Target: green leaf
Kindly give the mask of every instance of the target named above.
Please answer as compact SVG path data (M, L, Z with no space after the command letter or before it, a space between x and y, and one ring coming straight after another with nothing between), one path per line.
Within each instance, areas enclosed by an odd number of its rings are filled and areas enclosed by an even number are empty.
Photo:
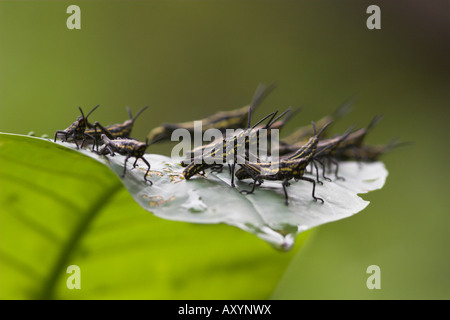
M0 133L0 299L245 299L264 299L270 296L292 257L294 250L288 253L280 253L250 234L223 224L207 225L175 222L158 218L142 209L123 186L122 182L105 164L109 161L86 150L79 152L70 149L71 145L51 142L40 138ZM68 289L66 283L70 275L66 271L70 265L79 265L81 272L81 289ZM146 188L142 180L143 172L141 168L128 171L126 182L135 176L135 185ZM113 170L121 174L119 162L120 156L111 162ZM158 191L158 177L152 174L155 185L152 191ZM307 237L306 233L297 238L301 242ZM195 185L210 182L193 181Z

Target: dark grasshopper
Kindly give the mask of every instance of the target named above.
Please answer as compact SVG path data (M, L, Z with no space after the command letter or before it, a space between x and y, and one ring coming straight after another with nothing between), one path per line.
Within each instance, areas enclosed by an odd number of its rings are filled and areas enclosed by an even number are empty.
M101 138L102 134L105 134L109 139L126 138L130 138L131 132L133 128L134 123L137 118L144 110L148 108L148 106L145 106L137 112L137 113L133 118L131 111L129 107L127 107L128 114L130 119L123 122L123 123L111 125L104 127L97 121L93 124L87 123L89 129L85 129L85 133L93 137L96 142L103 140ZM98 149L98 143L97 145L97 151Z
M314 135L309 139L307 143L294 152L288 155L283 157L283 159L290 160L294 160L302 158L306 160L312 160L311 163L315 166L317 175L317 181L320 185L323 183L319 180L317 164L315 164L315 160L323 165L321 161L317 159L314 155L317 149L319 143L319 139L322 134L332 122L332 120L324 125L318 133L316 133L316 127L314 122L312 122L312 126ZM236 171L235 176L240 180L244 179L251 178L251 176L247 170L243 166Z
M268 87L263 85L259 85L250 104L241 108L235 110L218 112L208 117L199 120L202 124L202 130L203 132L209 129L213 128L221 130L225 134L226 129L233 129L244 128L248 121L248 117L252 110L254 110L275 87L273 84ZM177 123L166 123L152 130L149 134L149 141L157 141L170 140L173 132L177 129L186 129L192 134L195 132L194 121L189 122Z
M356 148L348 148L341 151L337 156L340 161L356 160L366 162L373 162L378 160L380 156L385 154L395 148L405 145L410 144L407 142L398 142L396 137L384 145L367 145L363 144Z
M79 149L78 140L82 140L81 147L82 149L87 138L93 139L94 146L97 141L94 136L86 132L86 128L90 128L93 127L88 121L87 119L91 113L99 107L99 104L90 111L86 117L85 116L80 106L79 109L81 114L76 121L67 128L63 130L56 130L54 140L55 143L58 136L63 136L62 141L69 141L69 138L76 143L77 149Z
M356 130L348 135L348 137L340 143L338 145L334 150L333 157L338 160L342 160L344 158L344 154L350 154L352 153L357 154L359 150L363 144L365 138L370 131L382 118L381 116L375 116L371 121L367 127Z
M296 146L295 150L301 147L305 140L315 134L312 127L308 125L297 129L284 138L280 139L280 147L279 154L282 155L293 152L291 146ZM334 122L342 117L350 111L351 105L351 101L347 101L341 105L330 115L328 115L319 120L315 122L318 127L322 127L326 124L330 122ZM322 136L326 136L326 132L323 132ZM287 149L284 147L287 146Z
M344 180L344 178L338 175L339 165L338 160L342 160L345 158L353 157L355 160L359 151L358 151L361 147L365 138L370 130L381 120L382 116L375 116L368 126L351 132L352 127L350 128L341 136L319 142L318 147L318 152L326 149L327 151L322 152L320 157L316 156L314 160L320 163L323 169L323 178L330 181L332 181L325 176L325 167L322 161L326 159L331 163L332 163L336 166L335 173L336 179ZM284 152L286 157L291 158L297 153L301 152L303 147L299 148L298 144L293 144L295 145L284 146ZM313 161L315 167L317 173L317 167Z
M272 123L279 119L273 120L277 112L273 112L265 117L252 127L246 130L242 130L237 134L230 138L226 138L216 143L212 146L201 156L190 160L190 164L186 166L185 170L183 171L184 177L188 180L194 175L208 168L213 168L217 170L217 168L222 166L229 158L233 158L233 162L230 166L232 180L231 181L231 186L234 187L234 171L239 150L248 150L249 141L253 139L249 137L255 137L262 128L268 129ZM271 116L271 118L265 127L258 127L258 125ZM287 111L280 116L281 118Z
M151 167L148 161L144 157L145 151L149 145L148 140L144 143L134 139L122 139L120 138L111 140L103 133L101 137L104 144L100 147L98 153L102 155L108 155L113 156L117 153L125 156L124 169L121 177L124 178L126 171L127 167L126 165L129 158L132 157L136 158L132 168L136 167L138 159L140 159L146 164L148 168L144 176L144 181L152 183L147 177Z
M288 205L289 199L286 188L290 185L290 179L303 180L313 183L312 197L316 201L320 201L324 203L323 199L315 196L315 189L316 185L315 180L304 176L306 168L312 160L312 156L307 159L303 158L293 159L280 159L277 166L274 166L273 163L252 162L247 162L239 165L254 179L252 190L241 190L240 193L252 194L255 190L256 186L264 182L263 180L282 181L282 184L285 197L285 204Z
M104 127L97 121L94 123L90 129L86 130L86 134L87 133L93 136L98 140L100 140L103 133L110 139L125 138L130 138L134 123L137 118L144 110L148 108L148 106L145 106L138 111L133 118L131 111L129 107L127 107L127 111L129 116L129 120L124 121L123 123L111 125Z
M322 175L325 180L332 181L325 174L325 168L324 161L327 160L332 163L336 166L335 173L335 178L338 180L346 180L338 175L339 166L338 161L334 158L334 154L337 149L341 143L346 140L354 126L350 126L344 133L333 138L318 141L315 152L316 152L321 156L315 155L313 157L313 161L311 162L314 166L316 170L316 178L319 184L323 184L319 181L318 172L319 174L318 168L315 162L317 162L321 165L323 170ZM291 154L286 156L289 159L293 159L298 158L298 155L302 156L301 148L300 150Z

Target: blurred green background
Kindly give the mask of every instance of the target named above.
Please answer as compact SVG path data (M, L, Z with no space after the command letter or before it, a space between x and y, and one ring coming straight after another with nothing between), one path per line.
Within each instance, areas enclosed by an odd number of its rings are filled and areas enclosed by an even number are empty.
M340 132L350 125L365 126L378 113L385 117L367 139L372 143L384 143L396 136L414 143L383 157L390 174L384 189L363 196L372 203L361 213L351 218L318 227L311 240L297 253L272 296L278 299L450 299L448 160L450 89L450 10L448 1L343 1L12 1L0 1L0 131L25 134L33 130L37 135L50 134L66 127L78 117L78 105L86 111L98 104L102 105L91 117L106 125L127 119L125 107L129 106L135 111L146 105L151 106L136 123L133 136L143 140L150 130L161 123L193 120L220 110L229 110L248 104L258 84L276 82L278 87L255 113L257 118L276 109L283 110L289 106L302 106L303 110L291 122L285 132L328 114L347 98L356 97L353 111L334 127ZM366 288L367 266L376 264L381 268L381 290L370 290ZM77 4L81 9L81 30L70 30L66 28L67 6ZM375 3L381 8L381 30L368 30L366 8ZM149 152L169 154L171 143L150 147Z

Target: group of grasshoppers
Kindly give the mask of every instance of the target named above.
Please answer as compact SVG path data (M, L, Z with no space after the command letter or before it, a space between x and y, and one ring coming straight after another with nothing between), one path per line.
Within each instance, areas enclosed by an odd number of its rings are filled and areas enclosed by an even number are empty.
M285 197L285 204L289 203L287 188L290 184L290 180L303 180L313 183L312 198L324 204L324 199L315 195L316 183L323 184L319 176L319 168L317 164L321 166L323 180L332 181L326 174L326 167L335 166L334 174L336 180L346 180L339 175L339 161L349 160L366 161L376 161L379 156L400 144L393 141L384 146L371 146L364 144L364 139L368 133L382 117L376 116L367 127L354 130L352 125L343 134L328 138L322 138L333 122L345 115L350 110L350 102L344 103L333 113L307 126L301 127L291 133L280 141L278 152L280 156L275 166L272 161L264 161L258 158L254 161L250 161L248 154L250 136L257 135L260 129L267 129L270 135L271 129L282 129L287 122L298 110L289 109L276 118L277 111L264 117L254 125L250 126L251 113L255 108L274 87L269 88L259 87L250 105L227 113L221 112L203 120L207 128L215 126L220 130L241 128L246 122L246 128L231 137L224 136L222 141L215 141L187 153L185 160L181 161L181 165L185 167L183 174L187 181L197 174L204 175L207 168L219 173L222 169L226 159L233 159L228 164L231 176L231 187L235 187L235 178L239 180L253 179L251 190L239 190L244 194L250 194L266 180L281 181ZM191 128L194 123L183 123L179 124L166 124L151 131L151 137L165 136L175 128ZM316 180L305 176L308 167L315 168ZM245 155L238 155L237 151L238 147L245 147ZM219 160L218 164L208 160ZM267 125L260 124L268 119ZM220 115L221 121L217 121ZM318 125L319 131L315 131Z
M145 143L131 137L131 132L136 118L148 107L146 106L139 110L133 118L130 108L126 107L129 115L129 120L124 121L123 123L111 125L104 127L97 121L92 125L88 120L89 115L99 107L97 104L85 117L80 106L79 109L81 114L76 121L64 130L55 131L54 142L59 136L62 141L75 142L77 149L82 148L89 139L92 143L92 151L104 156L108 155L113 156L117 153L125 157L124 169L122 175L122 179L126 173L126 165L129 158L134 157L135 161L132 168L136 167L139 158L147 165L147 170L144 176L145 182L153 183L147 177L151 167L148 161L144 158L144 154L149 144L147 139ZM78 144L81 139L81 146Z
M261 85L257 89L250 105L234 110L218 112L201 120L203 132L212 128L219 129L223 135L223 139L219 139L186 153L186 159L181 162L184 177L187 181L196 175L205 175L205 170L210 169L215 172L223 171L224 162L228 164L231 176L231 187L235 187L235 178L238 180L253 179L251 190L239 190L244 194L250 194L266 180L281 181L287 206L289 202L287 190L291 180L303 180L312 183L312 198L323 204L325 200L315 195L316 183L323 184L319 175L319 164L322 169L322 179L332 181L326 174L326 167L335 166L334 174L336 180L346 180L339 175L339 161L353 160L360 161L376 161L381 155L402 144L394 140L385 145L372 146L364 143L365 137L382 117L376 116L367 127L354 130L352 125L342 134L327 139L329 129L334 122L349 112L350 102L344 103L331 114L309 125L298 128L280 140L276 153L280 156L274 160L267 160L256 157L250 158L251 137L257 137L263 128L269 137L273 129L280 130L300 110L289 108L278 116L278 111L270 113L251 127L251 114L269 93L274 89L273 85L266 87ZM126 164L130 157L135 157L134 168L140 158L148 167L143 180L152 184L147 178L151 166L144 157L145 150L153 143L170 139L173 132L177 129L185 129L194 134L195 128L194 121L179 123L166 123L152 130L144 143L130 137L135 119L148 107L143 108L133 117L128 107L129 119L123 123L104 127L99 122L89 123L87 118L99 106L95 106L86 117L80 107L81 116L66 129L55 131L55 142L58 136L64 141L74 142L78 148L83 148L88 139L92 141L92 150L101 155L113 156L117 153L126 157L122 177L126 174ZM231 136L225 135L226 129L242 129ZM312 174L315 170L315 179L305 176L308 171ZM238 154L238 150L244 150L244 154Z

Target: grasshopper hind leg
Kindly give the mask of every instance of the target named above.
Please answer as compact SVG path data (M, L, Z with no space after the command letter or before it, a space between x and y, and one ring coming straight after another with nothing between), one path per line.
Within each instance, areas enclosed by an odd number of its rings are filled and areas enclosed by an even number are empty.
M300 177L301 180L309 181L309 182L313 183L313 185L312 196L315 201L319 201L318 200L322 202L323 205L324 201L322 198L318 197L315 196L315 190L316 184L314 179L312 179L305 177Z
M66 141L67 139L67 134L66 132L62 130L59 130L55 132L54 142L56 142L58 135L63 134L65 138ZM62 138L61 140L63 141Z
M151 168L151 167L148 161L143 157L141 157L141 158L148 167L148 168L144 176L144 179L145 181L150 183L150 185L153 185L152 181L148 180L147 177L149 172Z
M285 197L285 204L288 205L289 203L289 199L288 195L287 190L286 188L290 185L289 181L286 179L284 180L283 180L282 184Z
M233 163L233 165L232 163L230 167L231 177L231 187L235 188L233 187L235 187L234 178L235 167L235 163Z
M127 162L130 157L131 156L127 155L124 162L124 168L123 172L121 176L121 178L124 178L125 176L126 170L126 166Z
M321 164L322 170L322 176L324 179L325 180L331 182L332 180L325 175L326 173L326 168L325 164L321 160L315 159L313 160L319 162L320 166ZM320 184L322 184L321 182Z
M255 179L254 177L254 182L251 184L253 185L251 190L240 190L239 192L243 194L248 194L246 195L254 193L256 186L261 184L262 182L262 180L257 177Z
M137 162L140 158L147 166L148 167L146 172L144 176L144 180L145 182L149 182L151 186L153 184L152 181L148 180L147 177L149 172L151 168L151 166L147 160L143 157L139 157L137 158L136 158L133 164L133 168L135 168L137 166ZM129 157L131 156L127 156L126 161ZM125 168L124 169L125 171Z
M339 168L339 164L337 160L333 158L329 158L330 162L332 162L336 167L335 172L335 176L336 180L340 180L345 181L345 178L338 175Z

